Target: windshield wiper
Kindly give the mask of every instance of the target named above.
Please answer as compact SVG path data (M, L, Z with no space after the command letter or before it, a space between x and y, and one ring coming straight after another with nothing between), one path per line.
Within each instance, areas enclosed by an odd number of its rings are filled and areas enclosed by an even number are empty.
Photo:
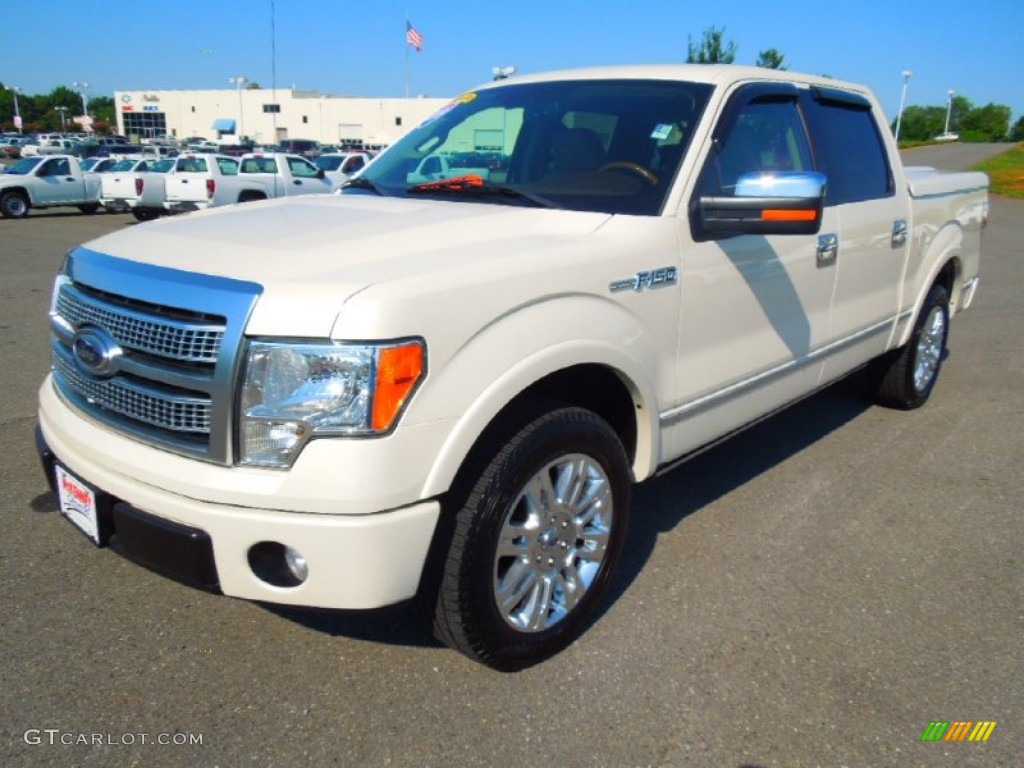
M360 176L356 176L347 180L340 188L343 191L348 189L367 190L381 196L387 195L380 187L368 179Z
M455 194L492 199L501 198L509 204L524 204L546 208L561 208L558 204L546 198L509 186L490 184L479 174L467 174L440 180L427 182L408 187L406 191L410 194Z

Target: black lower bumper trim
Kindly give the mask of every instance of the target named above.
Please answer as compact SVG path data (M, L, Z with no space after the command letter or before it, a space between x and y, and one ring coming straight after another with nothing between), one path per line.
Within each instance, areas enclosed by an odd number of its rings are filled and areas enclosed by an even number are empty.
M161 518L139 509L96 488L101 547L108 545L115 551L129 559L162 575L188 585L212 592L221 593L214 556L211 537L203 530ZM36 431L37 450L44 472L52 490L56 493L54 466L59 459L48 446L38 425Z
M113 506L114 535L111 539L111 548L132 560L160 574L207 591L220 592L219 581L216 571L211 538L205 531L161 518L138 509L124 502L116 502Z

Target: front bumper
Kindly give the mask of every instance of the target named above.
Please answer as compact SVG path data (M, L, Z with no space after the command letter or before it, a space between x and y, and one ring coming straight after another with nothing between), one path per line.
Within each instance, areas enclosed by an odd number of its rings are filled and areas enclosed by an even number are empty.
M440 511L440 503L434 499L374 514L324 514L218 503L190 497L137 479L121 472L126 464L113 460L114 453L95 450L106 430L87 421L52 398L52 387L47 381L36 442L48 481L54 487L53 463L58 462L96 491L101 546L108 545L131 559L162 574L191 585L241 598L274 603L341 609L372 609L402 601L415 596ZM260 577L254 569L253 558L268 542L297 550L308 563L308 579L295 586L277 586ZM95 440L83 439L95 430ZM136 445L124 439L125 448Z

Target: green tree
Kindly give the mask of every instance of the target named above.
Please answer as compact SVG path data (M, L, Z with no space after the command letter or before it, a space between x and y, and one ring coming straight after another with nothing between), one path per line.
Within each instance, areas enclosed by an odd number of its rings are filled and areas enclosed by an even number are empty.
M755 65L759 67L786 71L787 67L784 63L784 55L775 48L770 48L759 52Z
M912 105L904 109L900 129L899 141L927 141L942 133L944 126L946 111L945 107ZM895 132L895 120L892 128Z
M961 140L977 142L990 142L1003 141L1008 137L1010 126L1011 110L1009 106L990 103L983 107L971 110L958 126Z
M704 31L700 45L696 45L688 38L688 46L687 63L721 63L730 64L734 62L738 48L737 44L731 40L726 44L723 40L725 31L724 27L720 29L713 26Z
M89 113L97 120L109 123L115 121L115 106L113 97L109 96L100 96L89 99Z
M957 132L961 126L965 117L974 109L973 103L966 97L959 95L955 95L952 100L952 106L950 112L950 120L949 124L951 132Z
M1024 142L1024 116L1021 116L1014 124L1009 135L1010 140L1016 142Z

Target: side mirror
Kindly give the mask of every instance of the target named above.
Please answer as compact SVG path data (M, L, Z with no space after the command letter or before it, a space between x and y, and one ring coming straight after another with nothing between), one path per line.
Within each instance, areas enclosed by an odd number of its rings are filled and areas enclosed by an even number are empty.
M700 227L707 233L787 234L816 234L820 228L827 186L826 175L815 172L745 173L738 178L734 196L700 197L699 202Z
M322 169L318 169L316 173L316 178L319 179L324 179L325 177L325 171Z

